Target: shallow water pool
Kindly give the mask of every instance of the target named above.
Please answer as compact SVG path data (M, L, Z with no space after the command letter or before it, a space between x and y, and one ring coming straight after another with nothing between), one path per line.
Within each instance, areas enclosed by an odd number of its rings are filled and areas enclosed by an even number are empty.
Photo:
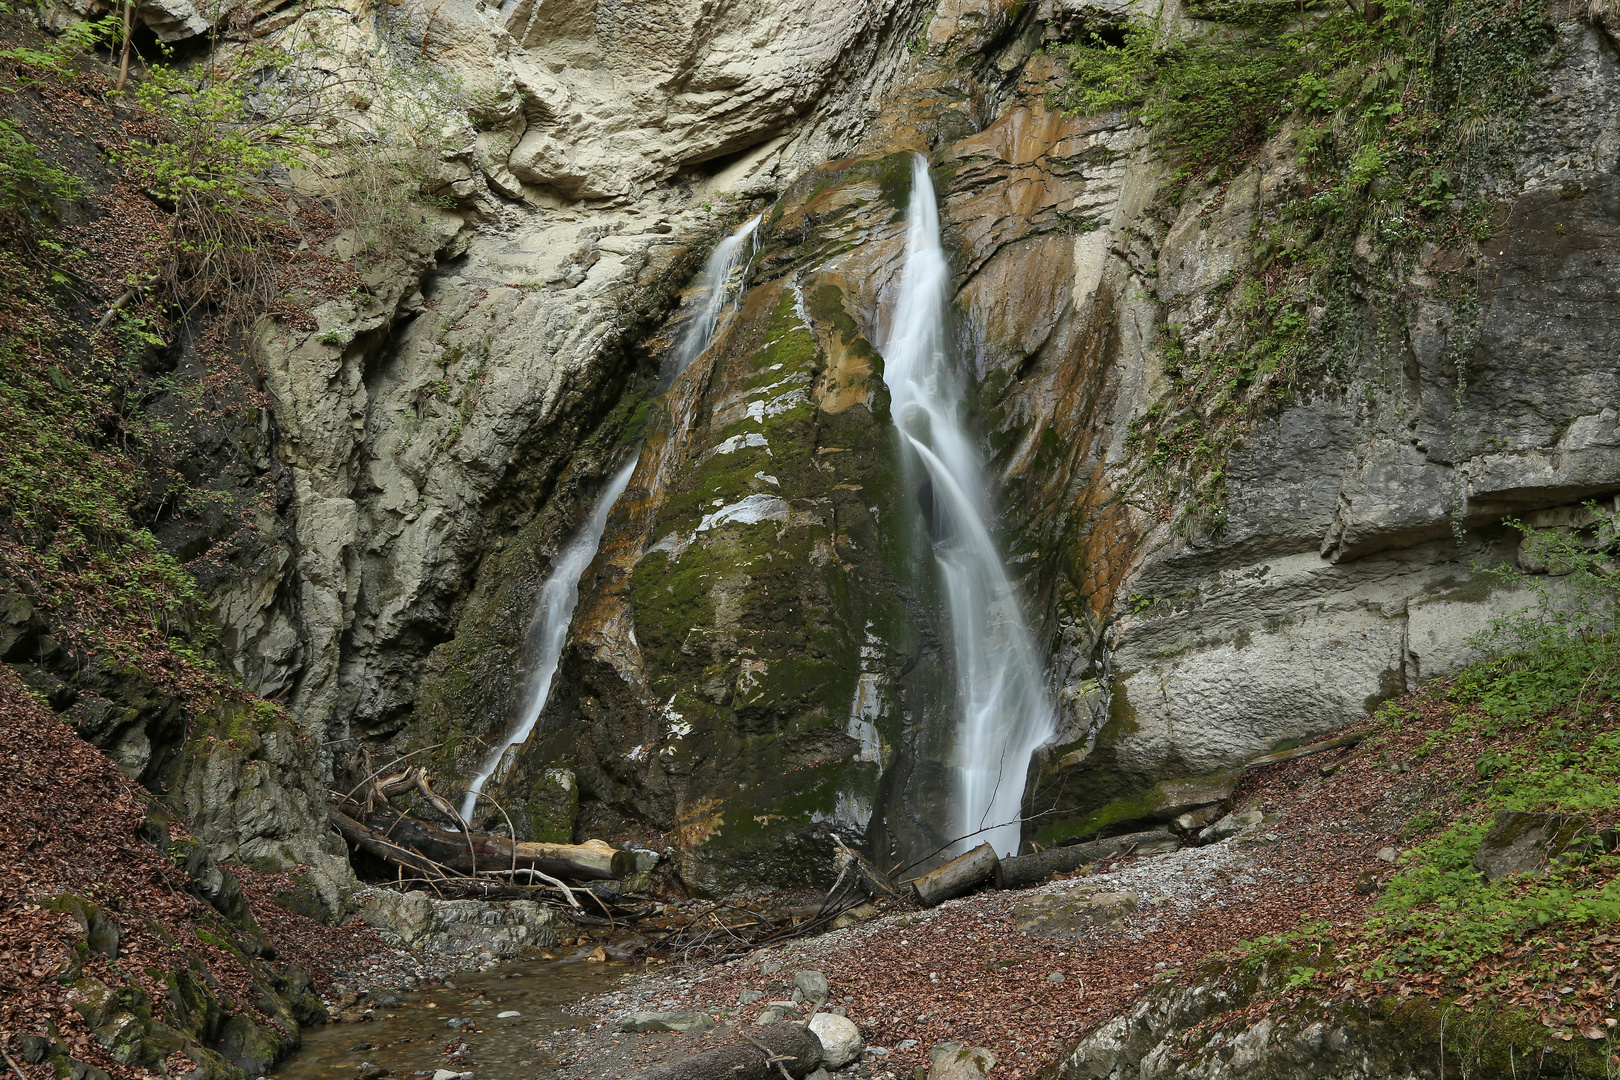
M403 993L372 995L372 1021L355 1024L334 1024L305 1033L303 1047L273 1073L286 1080L373 1080L385 1076L399 1080L428 1080L438 1069L475 1073L478 1080L529 1080L555 1076L555 1061L532 1044L543 1035L579 1025L586 1019L565 1007L611 987L631 969L628 964L539 960L511 962L490 970L453 976L444 984Z

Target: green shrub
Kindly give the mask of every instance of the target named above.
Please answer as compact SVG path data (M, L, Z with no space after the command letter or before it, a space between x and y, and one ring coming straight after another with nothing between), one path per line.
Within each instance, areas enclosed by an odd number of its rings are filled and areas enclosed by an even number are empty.
M73 174L47 163L16 122L9 119L0 119L0 211L17 223L32 223L32 212L37 212L49 219L55 218L55 203L80 197L85 191L84 184Z

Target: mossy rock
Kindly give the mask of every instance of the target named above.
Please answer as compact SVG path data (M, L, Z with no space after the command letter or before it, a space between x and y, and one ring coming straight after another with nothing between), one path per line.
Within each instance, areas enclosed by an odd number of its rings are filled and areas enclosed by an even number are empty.
M91 953L115 960L119 956L120 930L93 901L69 894L62 895L40 901L41 907L71 915L79 925L84 937L84 944Z

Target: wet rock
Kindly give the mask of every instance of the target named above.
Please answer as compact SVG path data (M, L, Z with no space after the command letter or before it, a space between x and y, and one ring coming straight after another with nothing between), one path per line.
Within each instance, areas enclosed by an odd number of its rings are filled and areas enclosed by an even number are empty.
M796 990L802 995L803 999L819 1004L827 1001L830 994L830 987L827 977L819 971L800 971L795 974L793 984Z
M1013 909L1014 920L1019 931L1032 937L1065 940L1077 940L1088 936L1100 927L1121 925L1125 917L1137 910L1139 899L1135 894L1073 889L1041 895L1019 903Z
M714 1017L702 1012L633 1012L619 1021L618 1029L626 1033L703 1031L715 1026Z
M991 1071L997 1060L992 1051L981 1047L970 1047L957 1043L949 1043L934 1047L930 1054L930 1067L927 1074L927 1080L981 1080Z
M809 1020L809 1028L819 1039L823 1049L823 1062L828 1068L839 1069L857 1059L864 1045L863 1039L857 1026L846 1017L819 1012Z

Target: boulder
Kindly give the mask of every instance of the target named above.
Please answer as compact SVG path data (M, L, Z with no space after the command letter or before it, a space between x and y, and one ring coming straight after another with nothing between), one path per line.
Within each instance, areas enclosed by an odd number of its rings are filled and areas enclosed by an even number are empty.
M1199 839L1206 843L1221 841L1238 835L1247 829L1260 825L1264 819L1263 812L1256 810L1241 812L1234 812L1226 815L1199 833Z
M800 971L795 974L793 982L795 988L803 995L803 999L816 1003L825 1003L830 995L830 987L827 977L819 971Z
M1146 791L1117 798L1084 815L1043 826L1036 837L1044 842L1065 841L1072 843L1080 838L1105 832L1126 830L1139 831L1149 826L1172 823L1183 817L1203 815L1202 826L1220 816L1220 808L1229 802L1242 769L1231 768L1204 775L1162 780Z
M635 1012L621 1019L618 1026L620 1031L631 1033L704 1031L715 1025L714 1017L702 1012Z
M442 924L435 911L432 899L427 893L418 891L400 893L382 888L362 895L359 915L368 925L379 930L387 943L397 947L418 948L435 932L442 929Z
M948 1043L935 1047L931 1052L927 1080L982 1080L994 1066L997 1059L991 1050L980 1047L970 1047L957 1043Z
M825 1013L818 1013L809 1020L809 1028L820 1040L823 1050L823 1063L827 1068L838 1069L856 1060L864 1046L864 1042L857 1026L846 1017Z
M1611 846L1602 835L1593 831L1584 817L1500 810L1474 856L1473 865L1490 882L1516 874L1540 875L1551 859L1569 852L1601 851Z
M1019 903L1013 909L1014 920L1019 931L1031 937L1078 941L1100 927L1120 925L1125 917L1137 910L1139 899L1135 894L1074 889L1040 895Z

